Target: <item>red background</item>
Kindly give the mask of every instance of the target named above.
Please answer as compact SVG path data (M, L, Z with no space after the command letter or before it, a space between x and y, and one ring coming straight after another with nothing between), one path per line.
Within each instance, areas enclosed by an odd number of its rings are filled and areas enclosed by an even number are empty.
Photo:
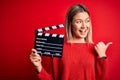
M108 66L108 76L109 80L120 80L120 67L119 69L120 63L119 61L120 57L120 38L119 33L120 26L119 22L120 16L119 17L120 11L120 1L118 0L99 0L101 1L95 0L45 0L0 0L0 80L38 80L38 79L36 75L34 67L31 63L29 59L30 52L32 47L33 47L34 41L34 30L37 28L54 25L64 23L66 11L72 5L77 3L81 3L85 5L89 10L91 14L91 17L93 25L93 38L95 42L96 43L100 41L104 41L106 43L112 40L113 44L108 48L107 53L109 61ZM60 31L63 32L63 30ZM56 32L58 31L53 31Z

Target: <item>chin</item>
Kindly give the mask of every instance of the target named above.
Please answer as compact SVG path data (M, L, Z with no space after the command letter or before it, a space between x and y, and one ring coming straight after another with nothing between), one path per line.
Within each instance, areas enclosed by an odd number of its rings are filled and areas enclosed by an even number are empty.
M87 36L87 32L86 34L82 34L78 33L74 35L77 35L74 37L79 38L86 38Z
M79 35L79 38L86 38L86 35Z
M77 39L82 39L86 38L86 36L76 36Z

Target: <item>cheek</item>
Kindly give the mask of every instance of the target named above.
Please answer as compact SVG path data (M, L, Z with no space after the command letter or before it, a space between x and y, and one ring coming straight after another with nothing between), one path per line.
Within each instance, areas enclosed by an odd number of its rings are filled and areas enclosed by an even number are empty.
M90 28L91 24L89 23L85 25L88 27L86 28Z
M74 26L72 27L80 28L82 25L82 23L75 23L75 21L72 25Z
M81 24L75 24L75 27L79 29L81 29L79 28L83 25Z
M73 27L74 30L79 30L82 25L80 24L74 24Z
M78 30L75 26L73 27L72 28L72 34L75 35L77 34Z
M88 31L90 28L90 26L85 27L87 28Z
M74 32L75 32L79 30L79 27L75 26L72 28L73 33Z
M90 27L87 27L87 35L90 31Z

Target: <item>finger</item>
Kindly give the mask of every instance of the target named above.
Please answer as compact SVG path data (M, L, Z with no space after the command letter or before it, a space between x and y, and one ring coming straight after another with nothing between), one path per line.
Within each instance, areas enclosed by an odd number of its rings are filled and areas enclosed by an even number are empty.
M99 43L102 45L100 46L105 46L104 42Z
M33 56L32 59L41 59L41 57L37 56Z
M38 58L32 58L33 61L38 60L40 61L42 59Z
M95 50L97 50L97 46L94 46Z
M32 59L31 62L39 62L37 61L41 62L40 59Z
M101 42L98 42L97 46L96 44L96 48L102 47L101 46Z
M109 47L112 43L113 42L108 42L106 45L106 47Z
M34 59L38 58L39 59L41 57L31 55L30 58Z
M36 49L32 49L33 54L34 53L37 53L37 50Z
M33 57L31 55L30 59L31 61L40 60L41 60L41 58L37 56Z
M101 47L103 46L103 42L99 42L98 44L100 48Z
M41 56L39 54L35 53L34 53L30 55L30 57L35 58L41 58Z
M31 55L36 56L34 55L39 56L37 53L38 53L37 50L33 49L32 50Z

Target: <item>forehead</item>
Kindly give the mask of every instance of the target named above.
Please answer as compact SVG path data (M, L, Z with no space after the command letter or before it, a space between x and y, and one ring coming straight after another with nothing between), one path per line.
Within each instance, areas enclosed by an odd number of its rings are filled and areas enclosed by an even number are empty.
M76 14L73 18L73 20L75 20L79 19L84 20L89 18L89 16L87 12L80 12Z

